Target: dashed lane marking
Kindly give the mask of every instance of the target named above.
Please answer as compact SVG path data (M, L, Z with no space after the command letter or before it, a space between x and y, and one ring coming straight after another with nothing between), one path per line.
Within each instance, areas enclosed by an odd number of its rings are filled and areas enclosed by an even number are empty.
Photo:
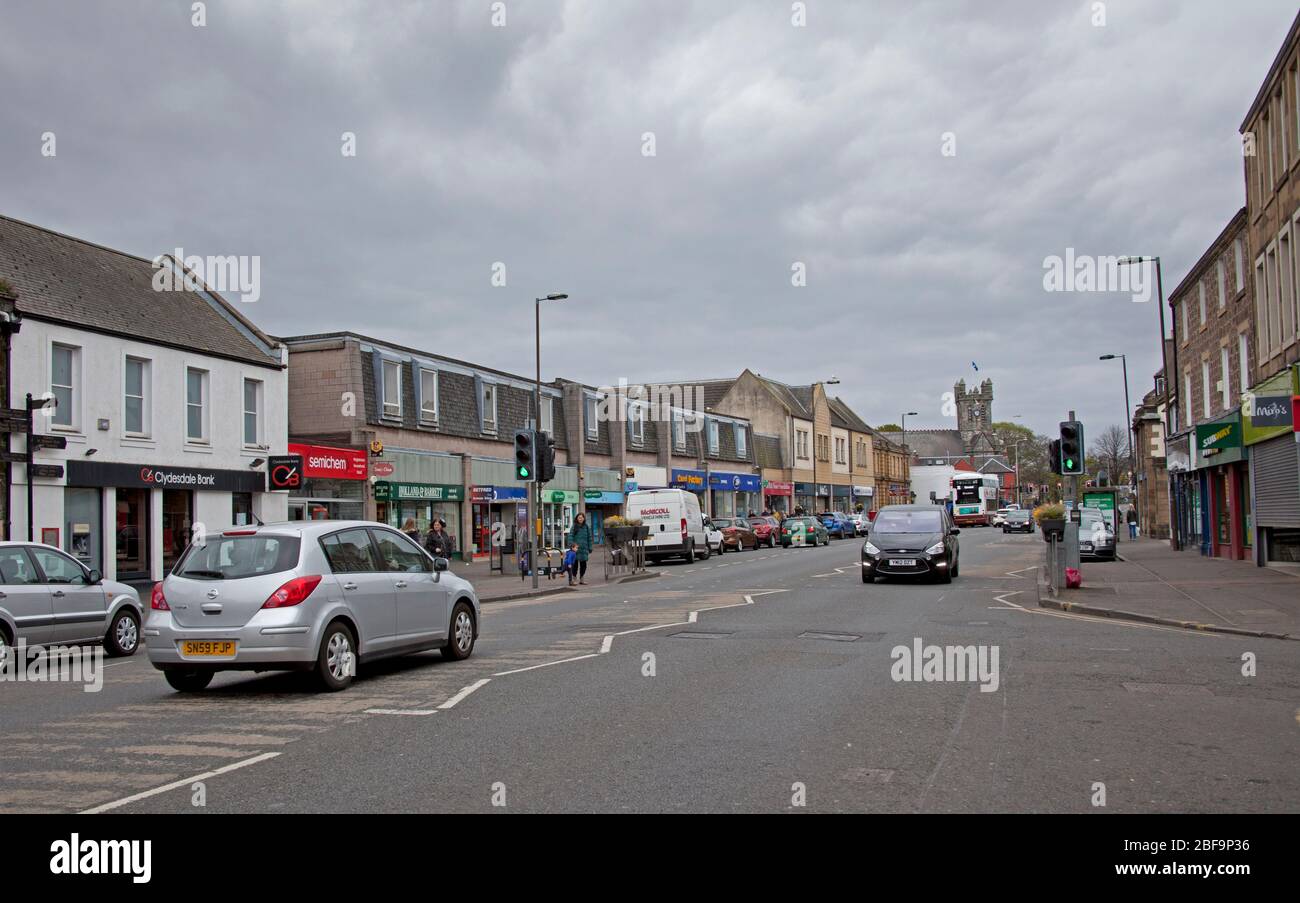
M465 687L452 697L441 704L438 708L444 710L450 709L490 681L490 678L485 678Z

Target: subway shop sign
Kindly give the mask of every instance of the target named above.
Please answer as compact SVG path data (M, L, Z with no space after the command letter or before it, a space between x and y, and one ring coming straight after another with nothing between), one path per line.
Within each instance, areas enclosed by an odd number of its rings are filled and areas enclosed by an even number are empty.
M460 502L464 500L464 487L457 485L410 483L381 481L374 484L375 501L421 501L444 502Z

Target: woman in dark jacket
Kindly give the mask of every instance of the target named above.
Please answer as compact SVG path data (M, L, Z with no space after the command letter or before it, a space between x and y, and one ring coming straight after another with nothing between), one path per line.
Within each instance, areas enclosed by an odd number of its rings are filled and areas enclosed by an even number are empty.
M450 559L454 551L454 538L445 531L445 522L437 518L432 524L430 530L425 539L425 548L436 558L445 558Z
M592 531L586 520L585 514L579 513L576 517L572 527L566 538L566 545L577 544L577 565L580 584L586 584L585 577L589 558L594 543L594 539Z

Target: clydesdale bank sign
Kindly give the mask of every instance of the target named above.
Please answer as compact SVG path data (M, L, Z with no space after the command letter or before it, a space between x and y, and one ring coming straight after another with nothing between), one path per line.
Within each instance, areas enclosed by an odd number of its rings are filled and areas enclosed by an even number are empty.
M243 492L266 492L265 473L258 471L189 468L161 465L79 461L69 460L67 464L67 485L83 487L120 487Z

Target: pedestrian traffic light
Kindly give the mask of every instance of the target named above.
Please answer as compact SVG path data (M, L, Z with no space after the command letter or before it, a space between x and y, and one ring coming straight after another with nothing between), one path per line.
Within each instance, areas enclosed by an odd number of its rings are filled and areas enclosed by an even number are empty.
M524 429L515 431L514 445L515 449L515 475L517 480L528 482L536 481L537 465L536 435L534 430Z
M538 453L537 468L537 478L539 483L546 483L554 479L556 474L555 465L555 441L552 435L546 432L542 432L538 434L537 449Z
M1059 424L1060 436L1060 468L1058 472L1064 475L1082 476L1084 472L1084 433L1083 424L1078 421L1064 421Z
M1054 474L1061 474L1060 459L1060 439L1049 441L1048 455L1050 472Z

